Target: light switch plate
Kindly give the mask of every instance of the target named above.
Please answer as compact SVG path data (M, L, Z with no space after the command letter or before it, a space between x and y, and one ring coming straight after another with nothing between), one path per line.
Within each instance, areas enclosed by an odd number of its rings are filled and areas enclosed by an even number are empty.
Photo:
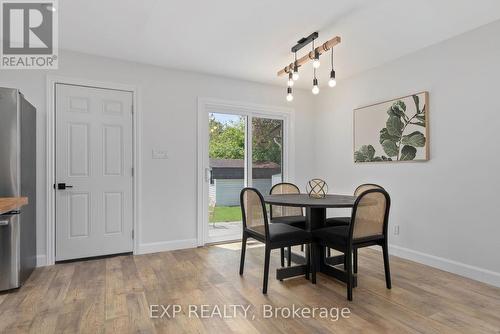
M153 149L152 152L152 158L155 159L168 159L168 154L166 150L158 149Z
M394 228L394 235L399 235L399 231L400 233L399 229L399 225L395 225Z

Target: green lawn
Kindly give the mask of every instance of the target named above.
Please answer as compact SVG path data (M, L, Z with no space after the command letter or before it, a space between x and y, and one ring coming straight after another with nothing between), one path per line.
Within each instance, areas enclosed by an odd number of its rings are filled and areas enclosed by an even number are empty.
M213 216L209 218L210 223L219 222L228 222L241 221L242 219L240 206L234 206L232 207L215 207L215 210Z

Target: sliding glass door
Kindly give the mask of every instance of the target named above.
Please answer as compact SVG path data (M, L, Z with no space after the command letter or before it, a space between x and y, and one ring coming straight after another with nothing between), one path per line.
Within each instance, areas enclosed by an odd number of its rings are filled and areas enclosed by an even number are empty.
M234 239L241 235L242 214L239 204L239 194L246 185L247 166L246 161L246 138L247 116L218 113L209 113L209 141L208 145L209 163L208 221L208 242L216 242Z
M202 192L201 198L204 204L202 208L203 212L201 219L204 225L200 230L203 235L203 243L211 243L240 240L242 232L242 218L239 199L241 189L247 186L257 188L263 195L268 194L273 185L283 181L286 168L284 164L285 148L285 125L286 117L279 115L256 114L250 111L230 110L219 110L212 108L205 112L204 127L208 139L204 144L203 153L203 186L198 190Z
M283 120L259 117L252 117L252 187L256 188L263 194L268 194L272 186L283 181L282 169L283 161Z

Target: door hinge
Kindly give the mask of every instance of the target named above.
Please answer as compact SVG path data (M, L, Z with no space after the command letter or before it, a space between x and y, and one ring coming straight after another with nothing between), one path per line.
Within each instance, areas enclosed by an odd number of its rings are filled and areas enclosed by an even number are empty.
M135 236L135 232L133 228L132 230L132 234L131 232L132 240L134 240Z
M134 112L134 107L132 104L131 109L131 113L133 116Z
M134 167L132 167L131 170L131 176L134 177Z

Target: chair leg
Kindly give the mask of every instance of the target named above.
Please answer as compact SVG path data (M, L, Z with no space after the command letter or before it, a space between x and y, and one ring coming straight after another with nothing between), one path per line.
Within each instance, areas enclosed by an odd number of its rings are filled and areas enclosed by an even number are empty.
M306 245L305 248L305 252L306 266L306 270L305 277L308 281L309 279L310 275L310 245Z
M350 301L354 300L353 299L352 293L353 287L353 283L352 262L352 250L348 249L345 254L346 262L345 260L346 268L345 268L347 275L347 299Z
M353 250L353 269L354 273L357 273L358 271L358 250L359 249L355 248Z
M327 247L327 257L331 257L331 249Z
M310 252L311 262L311 280L313 284L316 284L316 266L315 257L317 256L316 254L314 245L312 245L310 246L311 250Z
M386 242L382 247L383 248L384 266L385 271L386 285L387 289L391 289L392 286L391 281L390 269L389 260L388 247Z
M243 275L244 269L245 256L246 250L247 236L244 235L242 239L241 257L240 263L240 267L239 274L242 275Z
M304 246L302 243L300 247L302 248L300 248L302 253L303 251L304 253Z
M287 260L287 264L289 268L291 265L291 254L292 254L291 250L291 246L289 246L288 249Z
M271 250L266 244L265 253L265 259L264 270L263 287L263 291L262 289L263 294L267 294L268 280L269 271L270 255Z
M283 246L280 250L281 266L282 267L284 267L285 263L284 264L285 259L284 254L284 250Z

